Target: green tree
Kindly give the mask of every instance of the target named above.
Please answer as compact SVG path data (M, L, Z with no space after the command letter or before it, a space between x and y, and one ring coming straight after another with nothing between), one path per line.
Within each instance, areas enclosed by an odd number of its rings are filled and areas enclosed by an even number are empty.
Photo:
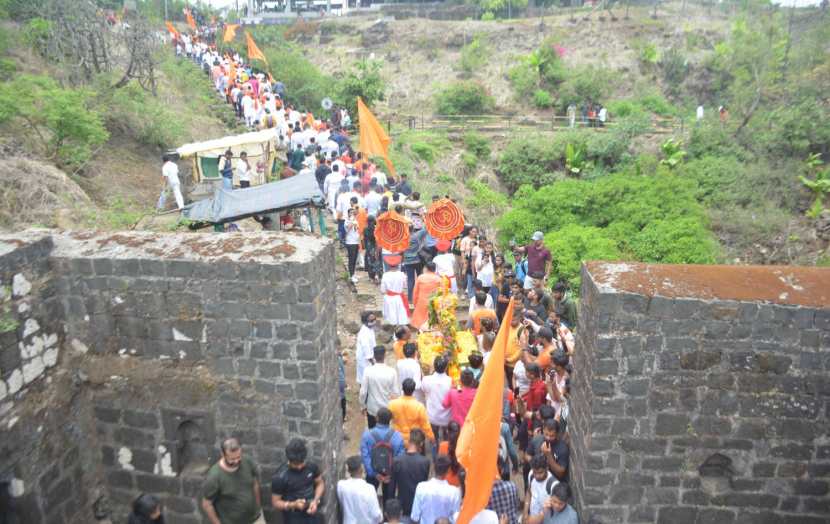
M336 88L338 102L347 107L352 115L357 115L357 97L361 97L367 106L372 106L375 102L384 100L386 85L380 73L382 64L375 60L360 60L351 71L338 81Z
M92 155L92 148L105 142L109 137L101 116L93 110L89 101L92 93L83 89L69 89L58 86L56 82L46 76L20 75L10 82L0 84L0 124L19 125L37 138L48 158L65 167L72 168L82 165Z
M581 283L581 265L583 261L596 260L613 261L618 260L622 257L615 240L607 236L607 232L600 228L575 224L570 224L556 231L546 235L546 245L554 255L554 262L553 271L555 279L566 279L574 290L579 290Z

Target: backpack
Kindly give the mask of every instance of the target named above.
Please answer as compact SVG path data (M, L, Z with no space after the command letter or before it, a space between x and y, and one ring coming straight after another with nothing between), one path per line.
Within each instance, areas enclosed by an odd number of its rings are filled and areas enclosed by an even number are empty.
M394 453L391 444L391 440L395 431L390 428L386 435L381 440L373 430L372 435L374 441L370 453L370 461L372 469L377 473L387 475L392 471Z

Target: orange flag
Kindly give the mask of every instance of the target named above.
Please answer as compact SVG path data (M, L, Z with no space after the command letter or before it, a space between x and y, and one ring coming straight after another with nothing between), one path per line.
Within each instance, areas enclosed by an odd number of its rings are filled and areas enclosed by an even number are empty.
M468 524L475 515L487 506L494 482L498 475L497 458L501 427L502 410L493 408L503 404L505 374L503 369L510 330L510 320L513 315L515 299L511 298L504 316L505 322L501 325L492 349L489 362L481 377L476 395L461 430L457 445L456 454L459 463L466 469L466 489L460 513L455 524Z
M258 47L248 31L246 31L247 49L249 59L259 59L268 64L266 57Z
M171 22L167 21L165 23L167 29L174 37L178 38L179 34L179 33L176 29L172 24Z
M388 155L388 150L391 140L386 133L382 126L364 103L359 96L357 102L358 108L359 130L359 150L363 153L364 157L375 156L382 156L390 173L394 176L395 172L394 167Z
M193 30L197 30L197 25L190 11L187 11L186 15L186 19L188 24Z
M233 41L235 38L236 29L239 27L239 24L226 24L223 38L223 42L227 43Z

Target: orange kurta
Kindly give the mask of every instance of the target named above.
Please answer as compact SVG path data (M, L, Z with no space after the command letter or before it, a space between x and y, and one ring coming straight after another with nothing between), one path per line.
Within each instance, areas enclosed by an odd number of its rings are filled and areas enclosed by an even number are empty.
M434 273L425 273L417 277L413 291L414 311L411 320L411 325L419 328L428 320L428 304L430 296L441 286L441 277Z
M419 428L424 432L428 440L435 441L431 426L429 422L425 406L413 397L405 395L391 401L388 406L393 416L392 421L392 429L400 432L403 437L405 442L408 442L410 431L414 428Z
M479 335L481 330L481 320L484 318L489 318L495 322L497 321L497 316L494 310L488 309L475 309L470 317L472 321L472 331L474 335Z

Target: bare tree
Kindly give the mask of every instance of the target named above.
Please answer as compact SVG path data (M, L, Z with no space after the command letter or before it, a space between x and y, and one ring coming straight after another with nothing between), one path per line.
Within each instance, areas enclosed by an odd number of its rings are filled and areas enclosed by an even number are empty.
M156 33L146 19L135 13L128 14L121 24L112 27L98 6L92 0L51 0L44 5L43 16L50 24L49 34L44 47L46 58L66 65L69 82L74 85L87 83L98 74L124 70L114 88L124 87L134 78L145 89L155 93L156 85L155 71L156 67L155 55L158 48Z

